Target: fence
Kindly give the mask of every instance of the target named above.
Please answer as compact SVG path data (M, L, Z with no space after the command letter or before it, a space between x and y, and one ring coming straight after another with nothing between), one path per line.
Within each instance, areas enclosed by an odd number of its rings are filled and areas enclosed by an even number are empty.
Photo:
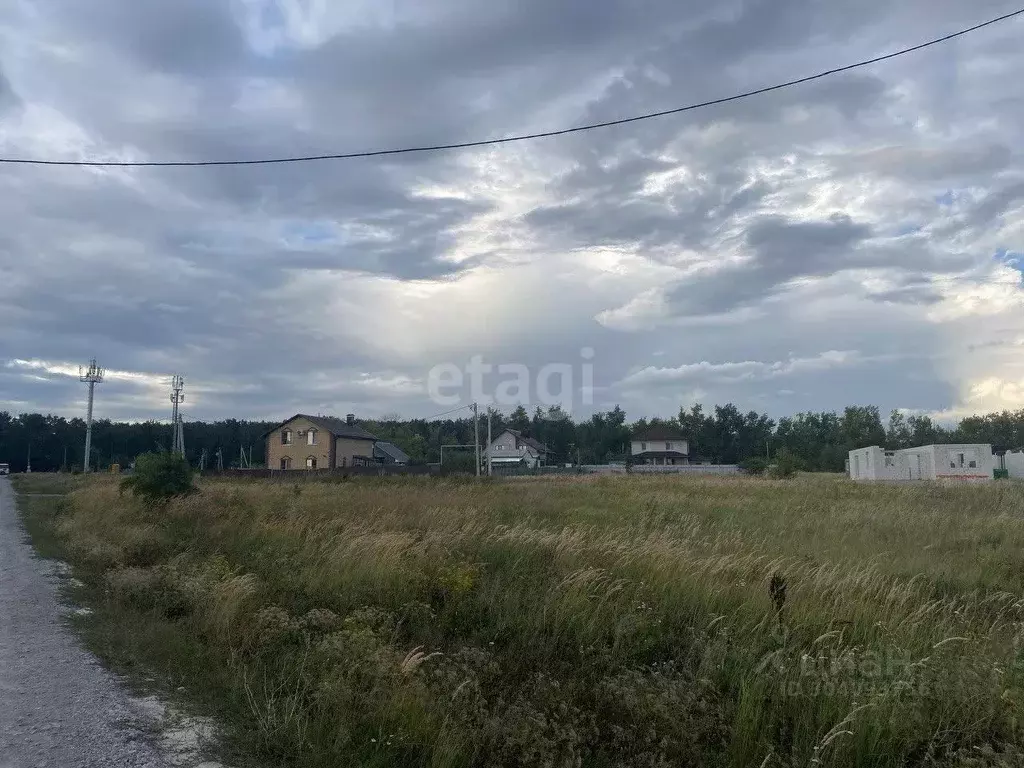
M737 475L743 473L738 465L634 465L629 469L624 465L584 465L577 467L557 467L553 466L532 468L521 466L493 467L493 475L510 477L523 476L592 474L625 474L629 472L640 474L674 474L697 475Z
M698 475L736 475L741 474L741 468L737 465L695 465L634 465L631 469L632 473L645 474L675 474Z
M288 481L309 480L344 477L422 476L439 474L439 468L435 465L411 466L382 465L378 466L359 466L312 470L302 469L285 470L265 469L248 469L206 470L201 473L203 477L262 479L284 480Z
M493 465L492 472L494 476L507 476L511 477L520 476L559 475L572 475L581 474L581 468L575 467L543 466L533 468L521 465Z
M247 469L206 470L201 473L203 477L216 478L235 478L290 481L319 480L332 478L355 477L416 476L438 476L446 473L437 464L421 466L398 466L392 465L347 467L330 469L304 470ZM742 472L737 465L679 465L673 466L635 465L628 469L623 465L586 465L574 467L544 466L533 468L522 466L502 466L495 465L492 472L495 477L544 476L567 476L585 474L610 474L621 475L630 472L638 474L725 475L738 475ZM472 475L472 470L461 469L461 474Z

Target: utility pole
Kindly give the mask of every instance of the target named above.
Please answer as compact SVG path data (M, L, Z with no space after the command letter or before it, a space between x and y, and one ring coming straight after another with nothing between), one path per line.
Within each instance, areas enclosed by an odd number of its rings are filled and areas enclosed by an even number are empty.
M26 469L26 473L32 473L31 464L31 457L32 437L29 438L28 447L27 460Z
M172 379L172 392L170 397L172 404L172 445L171 452L184 457L183 429L182 431L181 418L179 405L185 401L185 397L183 393L184 385L184 378L180 375L175 375Z
M80 365L80 382L89 384L89 388L86 426L87 424L83 470L86 474L91 471L91 453L93 418L94 400L94 392L96 384L103 383L104 379L104 370L97 365L97 361L93 358L88 369L84 373Z
M487 473L488 477L492 476L493 467L492 462L492 453L491 449L492 443L492 411L489 406L487 413Z
M177 434L178 452L183 458L185 455L185 451L183 429L183 418L179 413L179 416L176 433Z
M480 473L480 455L479 432L479 427L478 404L474 402L473 404L474 422L474 439L475 455L476 475L479 479Z

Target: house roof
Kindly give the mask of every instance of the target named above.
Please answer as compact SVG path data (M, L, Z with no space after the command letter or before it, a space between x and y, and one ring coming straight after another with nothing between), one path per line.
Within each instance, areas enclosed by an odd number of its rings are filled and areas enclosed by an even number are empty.
M303 414L298 414L277 425L262 437L266 437L299 418L306 419L321 429L332 434L336 438L376 441L376 437L358 425L349 425L345 420L332 417L314 416Z
M543 453L551 453L547 446L532 438L523 435L520 431L508 428L503 431L512 434L521 442Z
M634 455L634 458L689 458L687 454L676 451L648 451Z
M632 435L632 441L639 441L654 442L661 441L683 441L687 439L678 429L667 425L653 425Z
M374 446L374 453L386 456L398 463L408 463L411 459L406 453L392 443L383 441L377 441Z

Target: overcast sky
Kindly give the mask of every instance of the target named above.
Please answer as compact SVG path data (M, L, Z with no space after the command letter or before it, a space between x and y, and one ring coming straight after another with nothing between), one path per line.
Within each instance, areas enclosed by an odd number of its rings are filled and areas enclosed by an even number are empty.
M85 395L76 367L95 355L111 374L98 393L97 415L113 418L167 417L169 375L186 375L186 413L195 418L276 418L298 413L428 416L443 410L428 394L430 369L445 362L462 367L476 354L491 364L571 365L578 374L564 400L577 416L620 403L632 417L676 414L680 405L726 403L779 415L863 403L953 416L1024 406L1024 18L901 59L725 106L559 138L473 150L284 166L104 170L15 166L0 167L0 409L81 415ZM655 111L764 86L905 47L1015 9L1006 0L734 0L710 4L693 0L89 0L7 0L0 9L0 156L52 159L207 160L350 151L497 137ZM593 388L584 381L583 349L593 349Z

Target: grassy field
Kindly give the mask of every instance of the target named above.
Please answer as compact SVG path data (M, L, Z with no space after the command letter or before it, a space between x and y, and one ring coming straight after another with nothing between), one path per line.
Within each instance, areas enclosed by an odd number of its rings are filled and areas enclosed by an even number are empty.
M38 541L56 543L88 586L95 611L83 628L91 646L116 667L186 691L195 705L225 721L235 755L273 766L875 766L1022 766L1024 727L1024 485L1006 482L970 487L855 485L833 476L782 481L731 478L619 477L490 483L430 479L288 484L207 480L199 494L155 510L123 497L109 478L93 478L62 501L35 499L26 513Z

